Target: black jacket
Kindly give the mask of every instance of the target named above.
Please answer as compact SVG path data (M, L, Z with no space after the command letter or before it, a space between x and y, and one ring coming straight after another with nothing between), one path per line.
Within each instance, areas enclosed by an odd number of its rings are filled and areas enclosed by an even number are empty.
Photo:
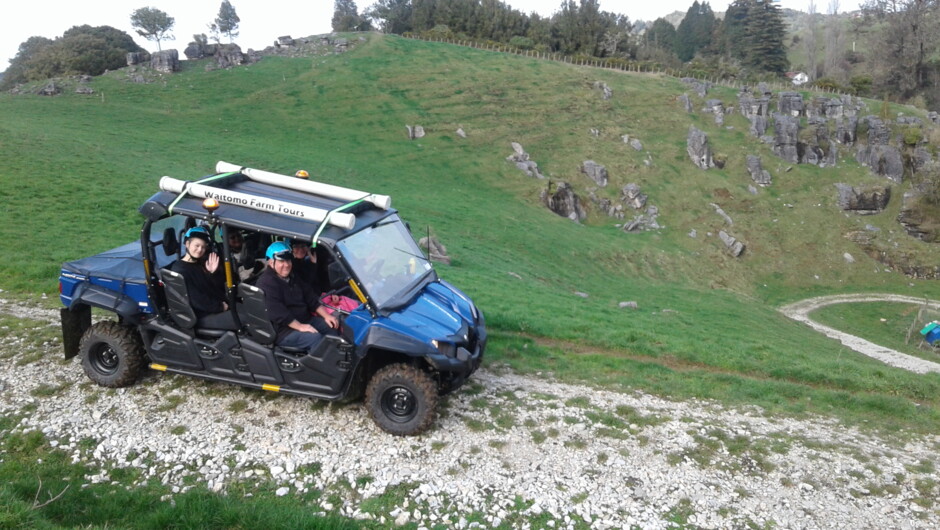
M301 323L311 323L316 311L319 306L318 294L305 282L298 280L293 273L286 279L281 279L271 267L267 267L256 282L256 286L265 292L265 303L269 318L277 330L277 341L283 339L291 330L289 324L295 320Z
M321 290L319 286L319 280L317 274L317 265L308 259L300 259L292 258L292 274L295 278L308 284L312 288L315 293L319 294Z
M209 273L202 262L190 262L178 260L169 267L184 277L191 305L198 318L210 314L223 312L223 302L225 298L225 284L220 275Z

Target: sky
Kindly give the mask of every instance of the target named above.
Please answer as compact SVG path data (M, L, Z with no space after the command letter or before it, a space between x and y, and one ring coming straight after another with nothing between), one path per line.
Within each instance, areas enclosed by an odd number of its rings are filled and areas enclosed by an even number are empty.
M141 47L151 51L157 51L157 44L137 35L130 24L130 14L139 7L156 7L175 19L174 41L161 41L162 49L176 48L184 60L183 51L194 34L209 34L208 26L218 15L221 0L96 0L92 2L81 2L74 0L44 0L19 3L0 18L0 71L5 70L11 58L15 56L21 43L34 35L54 39L75 25L111 26L129 33ZM330 32L334 0L306 0L298 2L273 2L266 0L229 0L240 18L239 35L234 41L244 50L269 47L279 36L288 35L296 38ZM599 0L602 10L626 15L631 21L642 20L651 21L676 11L686 12L695 0ZM561 0L503 0L507 4L525 13L537 12L548 17L561 5ZM811 0L780 0L780 7L805 11ZM860 0L834 0L839 2L840 13L857 9ZM715 12L724 11L731 0L710 0L709 4ZM817 12L826 13L831 0L815 0ZM356 3L361 13L372 4L373 0L360 0Z

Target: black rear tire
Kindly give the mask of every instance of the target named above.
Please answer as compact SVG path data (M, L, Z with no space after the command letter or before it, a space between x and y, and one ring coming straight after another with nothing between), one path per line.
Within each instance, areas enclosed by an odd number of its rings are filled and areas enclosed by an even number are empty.
M366 391L365 403L375 423L383 430L393 435L408 436L420 434L431 426L436 414L438 399L438 392L436 384L429 374L417 368L399 363L384 367L376 372L369 381Z
M112 321L104 321L93 324L82 337L79 349L82 366L87 376L93 381L102 386L114 388L132 385L138 378L145 363L145 357L140 337L135 328L121 325Z

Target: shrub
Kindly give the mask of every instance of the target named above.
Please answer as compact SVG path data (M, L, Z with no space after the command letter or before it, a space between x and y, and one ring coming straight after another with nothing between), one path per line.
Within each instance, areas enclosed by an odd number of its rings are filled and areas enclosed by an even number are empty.
M851 93L860 97L870 97L873 83L873 81L871 77L867 75L858 75L860 76L855 76L850 79L849 84L851 88Z
M850 50L845 52L844 59L850 64L858 64L863 63L865 59L864 55L858 52L852 51Z
M517 48L524 50L529 50L533 49L534 45L534 41L528 37L518 36L513 36L510 40L510 45Z
M455 38L454 34L447 25L439 24L429 30L423 33L423 37L427 39L438 40L454 40Z
M918 126L914 126L905 128L903 132L903 140L904 144L912 147L918 145L924 138L924 133L922 128Z
M54 77L79 74L92 75L99 75L108 70L120 68L126 66L126 53L143 51L128 34L109 26L101 26L95 27L84 25L73 27L64 33L62 37L52 40L42 37L31 37L20 45L18 53L11 61L0 88L7 88L19 83L42 80Z
M813 84L814 87L820 90L830 90L838 92L844 92L846 91L838 82L833 79L828 77L824 77L816 80Z

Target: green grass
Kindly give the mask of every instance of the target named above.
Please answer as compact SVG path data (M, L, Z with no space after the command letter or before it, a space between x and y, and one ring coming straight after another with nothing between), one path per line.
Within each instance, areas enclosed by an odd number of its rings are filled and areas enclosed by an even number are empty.
M0 442L4 457L0 463L0 528L40 528L49 529L86 527L159 529L168 528L196 528L219 529L242 528L286 528L328 529L379 528L367 522L352 522L336 516L319 516L312 512L320 511L288 497L280 498L265 490L234 485L228 495L215 494L198 485L187 492L173 495L170 502L168 487L150 483L140 487L128 488L119 484L88 484L85 476L98 472L82 464L74 464L66 452L50 448L41 434L35 431L25 434L7 432L16 422L11 418L0 418L0 431L5 433ZM130 481L134 472L124 469L115 469L109 474L116 481Z
M847 333L861 337L880 345L934 362L940 362L940 351L927 344L920 332L927 323L940 318L940 311L921 305L884 302L860 302L830 305L811 312L810 317L818 322Z
M937 263L940 250L904 235L896 221L904 186L897 185L886 213L860 218L837 209L834 183L869 184L881 182L842 150L836 168L790 167L747 133L748 122L738 114L728 115L723 128L697 111L687 115L675 99L689 90L676 79L586 68L435 43L375 35L345 54L306 58L267 58L251 66L206 72L199 62L154 84L131 84L122 70L92 80L93 97L67 92L55 97L0 95L0 287L5 297L54 305L59 265L136 239L142 219L135 209L155 191L159 177L195 178L211 173L218 159L283 173L307 168L315 179L389 195L417 235L429 229L447 246L453 265L437 267L441 276L467 292L485 313L490 334L486 363L624 391L639 390L676 399L709 398L734 406L757 404L773 414L821 414L884 431L936 432L940 424L940 376L912 374L861 356L776 312L778 305L815 295L885 291L937 300L939 285L885 270L845 235L872 225L875 244L924 264ZM587 201L589 182L577 169L588 158L607 166L611 184L595 193L612 199L626 183L636 182L660 210L661 230L626 235ZM548 181L529 178L505 160L518 141L552 181L570 181L592 214L579 225L549 212L538 200ZM694 169L685 152L686 133L691 124L707 132L713 151L729 161L723 170ZM884 304L877 312L889 322L872 339L887 346L903 341L901 322L913 322L910 306ZM775 181L752 196L745 167L746 154L759 154ZM741 258L730 258L715 235L724 228L748 246ZM477 430L512 429L516 421L508 413L471 426ZM655 421L625 410L610 432ZM574 396L557 396L558 405L590 410L590 402ZM718 86L706 97L736 103L736 91ZM422 125L429 134L421 140L407 140L404 125ZM609 84L614 96L605 102L592 87L596 80ZM642 140L642 153L621 141L622 133ZM728 228L710 204L718 204L735 222ZM619 309L620 301L637 301L637 310ZM249 404L234 402L233 413ZM869 322L848 314L847 321Z

